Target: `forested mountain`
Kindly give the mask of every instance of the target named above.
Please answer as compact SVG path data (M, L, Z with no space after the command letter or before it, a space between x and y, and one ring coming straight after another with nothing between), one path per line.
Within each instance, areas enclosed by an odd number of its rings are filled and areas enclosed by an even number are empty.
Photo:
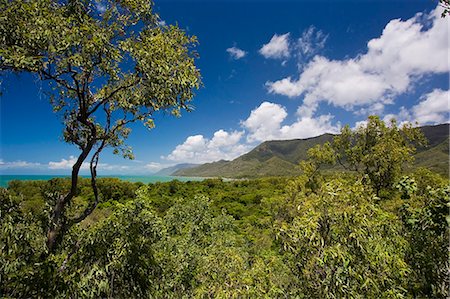
M313 146L333 140L333 134L324 134L319 136L306 139L283 140L263 142L251 151L231 161L226 161L222 160L217 162L208 163L195 167L176 171L171 175L182 176L221 177L243 178L248 177L280 176L297 175L299 174L298 162L307 158L307 150ZM444 175L448 175L449 156L448 152L449 148L449 124L443 124L432 126L424 126L420 128L428 140L428 146L417 149L415 167L426 167Z

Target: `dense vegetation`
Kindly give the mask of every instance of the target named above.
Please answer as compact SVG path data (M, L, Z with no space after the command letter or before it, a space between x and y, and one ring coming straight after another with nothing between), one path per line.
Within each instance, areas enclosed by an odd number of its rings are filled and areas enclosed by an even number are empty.
M448 254L449 232L447 220L450 192L448 179L422 167L406 174L402 163L409 160L414 150L411 141L422 141L412 127L397 128L395 123L387 126L375 117L370 119L367 128L352 132L346 129L334 142L312 148L308 152L309 159L302 163L303 175L291 178L270 178L228 181L217 179L182 183L178 181L145 185L106 178L97 180L101 201L92 214L70 230L57 252L50 252L45 245L50 209L55 194L66 192L70 187L70 180L56 179L45 182L11 182L8 189L0 189L0 296L26 298L33 297L192 298L446 298L449 291L449 263ZM89 180L81 179L75 199L66 213L75 215L94 198ZM343 164L362 169L354 171L320 173L322 163L333 163L340 159Z
M315 148L311 143L265 144L235 162L221 161L211 166L220 168L219 174L234 177L249 176L256 168L260 176L272 175L275 168L282 175L295 175L301 159L302 175L290 178L270 178L225 182L218 179L183 183L175 182L145 185L110 179L97 179L97 166L101 152L108 147L130 159L133 155L124 143L130 132L128 124L141 121L149 128L154 128L153 115L161 109L178 116L181 110L191 110L189 103L201 83L200 73L195 64L196 53L191 50L198 41L176 26L164 26L152 11L153 3L146 0L38 0L18 1L0 0L0 71L34 73L42 80L51 82L50 103L63 120L63 139L81 150L69 180L55 179L45 182L11 182L7 189L0 188L0 297L13 298L368 298L444 298L449 294L448 224L446 219L450 193L448 180L424 168L406 172L405 166L412 161L416 145L423 146L421 133L409 125L399 129L394 121L388 126L375 117L370 117L367 126L353 132L347 127L330 143L332 136L326 134ZM418 161L424 166L448 169L448 130L446 139L418 154ZM83 163L88 158L91 180L77 178ZM282 156L266 155L275 148ZM96 5L107 3L103 12ZM448 0L440 0L441 4L448 8ZM325 164L329 173L320 173Z

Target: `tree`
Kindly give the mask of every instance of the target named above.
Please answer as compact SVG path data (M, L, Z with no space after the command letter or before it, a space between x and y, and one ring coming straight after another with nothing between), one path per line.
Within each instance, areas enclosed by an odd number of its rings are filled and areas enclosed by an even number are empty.
M65 141L78 147L81 152L72 168L70 192L56 195L47 238L48 250L54 251L68 229L86 218L95 208L99 200L96 182L97 169L100 153L107 147L113 148L116 155L120 153L127 158L133 158L131 149L123 144L130 132L129 124L140 120L149 128L154 128L153 116L158 110L166 111L178 116L181 110L190 110L189 102L201 84L200 74L194 63L197 55L192 48L197 43L196 36L189 36L176 26L161 26L157 15L152 12L153 3L148 0L40 0L20 1L0 0L0 71L5 72L27 72L35 74L51 85L50 100L53 110L61 115L64 126L63 135ZM66 211L77 191L78 174L83 163L88 157L94 199L86 209L76 217L69 219Z
M439 0L439 4L443 9L443 13L442 11L441 17L446 17L444 16L450 15L450 0Z
M450 229L448 223L448 211L450 203L450 189L448 180L426 169L418 169L413 173L412 177L406 176L401 180L397 187L404 193L409 193L407 197L402 195L403 203L397 212L403 221L405 237L409 243L406 259L413 271L410 276L409 288L411 293L417 298L447 298L450 290L450 278L448 274L450 270L450 261L448 257ZM403 183L408 180L413 183L419 188L413 188Z
M400 298L406 295L406 281L410 270L404 259L407 244L403 234L401 221L395 214L384 210L375 202L375 195L370 185L365 184L361 178L355 181L336 178L322 184L314 193L304 193L308 188L303 184L296 196L298 205L296 209L297 215L290 221L279 224L277 235L284 251L285 262L298 279L298 287L304 298Z
M393 118L388 125L377 116L369 116L366 124L354 130L350 129L348 125L341 129L341 133L335 137L332 144L327 143L308 153L314 167L321 164L333 164L335 159L345 170L354 171L366 175L369 179L378 197L382 190L389 190L393 188L395 183L399 178L405 166L413 161L413 155L416 149L414 144L423 145L426 143L426 139L419 129L412 126L412 124L405 124L400 128Z

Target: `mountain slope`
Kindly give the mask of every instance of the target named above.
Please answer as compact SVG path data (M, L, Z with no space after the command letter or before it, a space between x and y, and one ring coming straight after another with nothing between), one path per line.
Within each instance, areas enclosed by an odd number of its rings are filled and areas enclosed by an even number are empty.
M273 157L277 157L288 162L296 164L300 161L307 158L307 150L312 147L318 144L322 144L333 139L333 134L325 134L320 136L304 139L284 140L268 141L264 142L248 153L243 155L237 159L244 161L256 160L260 162L265 162Z
M426 150L420 152L415 155L414 167L424 167L448 177L449 175L449 139L447 136L447 139L437 145Z
M320 136L306 139L301 139L278 141L268 141L264 142L248 153L241 156L232 161L222 161L204 164L200 166L188 169L183 169L176 172L172 175L181 176L222 177L238 178L251 177L276 176L288 176L298 174L299 170L297 166L300 161L307 158L306 154L307 150L315 145L324 143L332 140L333 135L329 134L325 134Z
M450 124L441 124L437 125L429 126L424 126L420 128L423 133L428 140L428 148L430 148L438 145L448 138L449 134Z
M427 147L422 147L417 149L417 152L413 166L414 168L421 167L427 168L433 171L441 174L447 177L449 176L449 165L450 161L449 148L449 134L450 124L440 124L440 125L420 127L428 141Z
M287 176L299 174L298 163L307 158L307 150L312 147L318 144L322 144L333 139L333 135L329 134L325 134L316 137L305 139L284 140L263 142L251 151L231 161L222 161L204 164L193 168L177 170L173 175L182 176L223 177L235 178L273 176ZM429 142L427 147L418 148L414 167L426 167L444 175L448 175L449 155L449 150L448 145L449 139L449 124L440 124L442 125L420 127L422 131Z

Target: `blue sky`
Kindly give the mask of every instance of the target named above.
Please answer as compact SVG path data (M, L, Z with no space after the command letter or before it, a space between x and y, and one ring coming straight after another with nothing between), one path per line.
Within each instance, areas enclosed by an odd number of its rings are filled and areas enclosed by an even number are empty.
M101 157L98 174L149 174L161 168L182 162L201 163L224 159L232 159L250 150L264 140L305 138L319 135L326 132L337 133L342 125L358 126L371 114L377 114L386 119L395 117L400 121L418 121L421 125L448 122L449 80L449 18L442 19L434 1L243 1L156 1L156 10L166 24L177 24L190 34L198 37L200 43L197 49L200 55L196 65L201 69L204 85L197 93L193 101L196 110L177 119L167 115L158 115L155 120L156 128L150 131L139 124L134 124L127 144L133 147L136 161L125 160L107 150ZM78 152L75 147L65 144L61 139L62 126L57 116L53 113L44 92L47 86L30 74L3 76L0 107L1 131L0 174L68 174Z

